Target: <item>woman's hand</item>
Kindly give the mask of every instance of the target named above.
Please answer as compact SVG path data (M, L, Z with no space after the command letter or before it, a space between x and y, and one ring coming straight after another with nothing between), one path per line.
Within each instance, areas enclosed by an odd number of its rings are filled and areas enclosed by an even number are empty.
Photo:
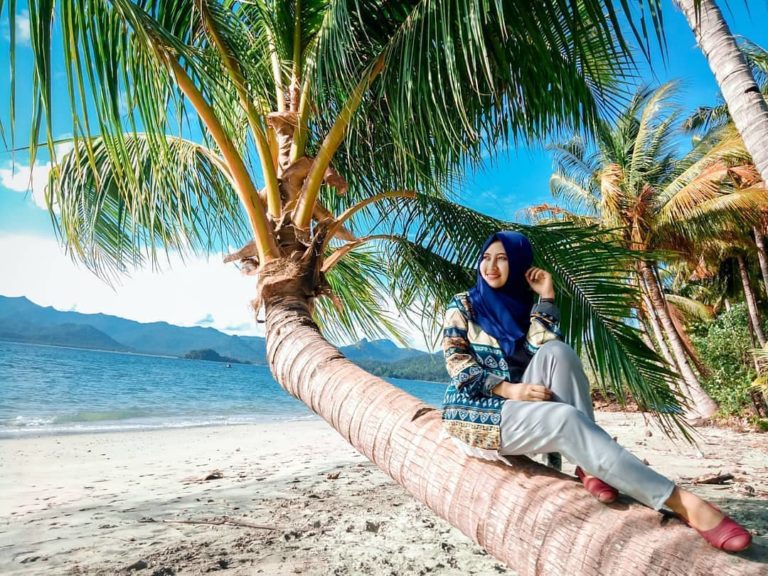
M525 276L526 280L534 292L536 292L541 298L553 298L555 297L552 277L550 273L542 269L534 267L531 267L526 271Z
M504 381L492 389L492 393L510 400L521 401L550 401L552 393L550 389L543 385L523 383L512 383Z

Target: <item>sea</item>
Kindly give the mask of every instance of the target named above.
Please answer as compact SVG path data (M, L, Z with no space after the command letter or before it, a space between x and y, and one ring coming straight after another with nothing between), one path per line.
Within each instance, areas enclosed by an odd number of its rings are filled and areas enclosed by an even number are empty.
M0 439L30 436L229 425L318 418L304 404L288 395L273 378L267 366L214 362L18 343L0 341ZM441 403L445 384L410 380L387 379L394 385L436 407Z

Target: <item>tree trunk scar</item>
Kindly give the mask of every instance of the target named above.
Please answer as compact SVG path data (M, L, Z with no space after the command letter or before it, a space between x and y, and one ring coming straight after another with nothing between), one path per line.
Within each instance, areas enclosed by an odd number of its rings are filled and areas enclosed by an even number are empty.
M419 418L428 413L436 410L435 408L427 406L425 406L420 408L416 411L411 419L411 423L415 421Z

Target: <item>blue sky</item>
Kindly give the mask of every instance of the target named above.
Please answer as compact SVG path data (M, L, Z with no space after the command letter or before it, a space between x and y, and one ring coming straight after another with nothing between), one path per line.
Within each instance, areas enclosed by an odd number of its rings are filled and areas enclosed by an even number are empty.
M123 280L119 286L109 287L66 257L56 242L48 213L42 207L43 189L49 165L45 156L32 168L24 152L11 156L0 146L0 260L3 272L0 276L0 295L28 297L39 304L88 312L103 312L143 321L163 320L182 325L203 325L245 334L258 334L262 330L251 322L247 304L253 296L252 281L240 276L235 267L221 265L219 255L182 262L177 258L162 272L140 270ZM548 182L552 167L550 155L541 146L508 149L475 173L469 173L459 190L459 200L471 207L501 218L513 220L525 206L550 201ZM665 0L663 13L669 46L666 65L655 47L651 66L643 64L641 82L654 85L674 78L682 83L678 103L686 111L716 102L719 94L714 78L682 15L673 8L670 0ZM31 83L29 29L24 2L17 2L17 56L19 67L17 99L17 146L26 144L28 131L29 98L24 86ZM720 3L732 31L768 48L768 29L763 24L768 21L768 1L730 0L727 7ZM0 71L8 71L9 34L7 21L4 14L0 29ZM0 120L8 128L9 92L7 72L0 72L6 80L0 86ZM56 110L55 127L61 127L60 137L67 136L68 103L64 103ZM62 71L54 71L54 78L62 81L61 98L67 94ZM412 344L422 347L417 338Z

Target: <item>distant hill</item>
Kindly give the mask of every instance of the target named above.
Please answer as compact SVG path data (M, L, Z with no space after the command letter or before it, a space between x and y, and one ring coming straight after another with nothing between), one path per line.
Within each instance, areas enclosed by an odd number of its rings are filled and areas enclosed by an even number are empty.
M265 338L232 336L211 328L174 326L165 322L143 323L103 314L88 314L60 311L50 307L42 307L23 297L0 297L0 340L56 345L80 348L131 352L155 355L183 357L193 351L212 352L226 361L238 361L266 364ZM352 361L382 376L443 381L446 377L441 355L438 361L425 352L400 347L388 340L373 340L363 339L357 344L341 347L341 352Z
M207 349L200 350L194 350L189 352L183 356L184 359L199 360L227 363L245 363L245 361L219 355L215 350Z
M429 356L426 352L405 348L401 348L389 340L373 340L363 339L355 344L342 347L339 349L347 358L355 362L368 360L389 363L412 358Z
M433 354L422 353L418 356L407 358L393 362L378 361L369 359L356 361L362 368L377 376L415 380L421 380L446 383L450 381L446 368L443 352L437 352Z
M143 323L103 314L85 314L77 312L63 312L50 307L41 307L23 297L12 298L0 296L0 333L4 339L49 344L53 343L47 332L60 333L64 325L81 327L83 338L79 338L77 333L71 332L68 342L55 342L74 347L130 351L154 355L181 356L194 349L211 349L224 356L262 364L266 363L265 339L256 337L244 338L225 334L212 328L190 327L180 327L163 322ZM105 336L100 343L96 337L97 332Z
M102 350L132 352L131 348L121 344L102 332L89 325L80 325L69 323L53 325L46 325L26 323L20 321L10 322L4 322L0 321L0 340L6 340L62 346L71 346Z

